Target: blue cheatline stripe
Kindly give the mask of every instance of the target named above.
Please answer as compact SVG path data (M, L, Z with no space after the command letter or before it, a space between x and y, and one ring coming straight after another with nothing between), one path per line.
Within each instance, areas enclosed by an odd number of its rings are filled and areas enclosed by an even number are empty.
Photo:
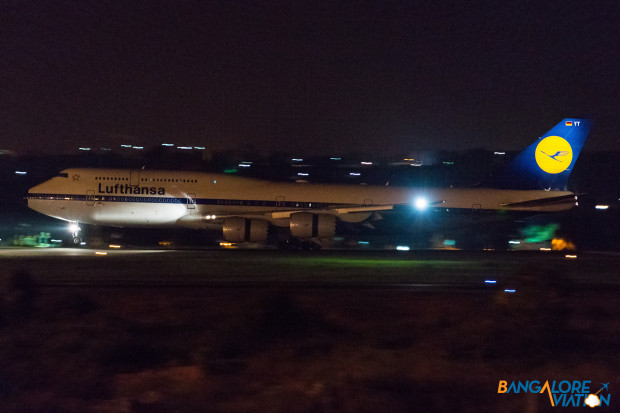
M316 202L307 202L264 200L249 200L198 198L174 197L136 196L100 195L54 194L49 194L42 193L38 194L29 194L26 199L39 200L76 201L103 202L136 203L182 204L187 204L190 198L195 204L202 205L241 206L254 206L292 208L319 209L324 209L336 205L347 205L345 204L332 204Z

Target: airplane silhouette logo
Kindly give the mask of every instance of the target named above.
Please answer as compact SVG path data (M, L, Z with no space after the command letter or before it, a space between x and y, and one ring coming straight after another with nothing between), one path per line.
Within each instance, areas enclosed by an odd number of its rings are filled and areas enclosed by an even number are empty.
M561 160L557 159L556 158L556 157L561 156L565 156L569 154L569 151L557 151L555 154L551 155L541 150L540 152L541 152L552 159L559 162L563 162Z
M599 391L606 390L608 390L608 386L609 382L607 383L601 383L602 387Z

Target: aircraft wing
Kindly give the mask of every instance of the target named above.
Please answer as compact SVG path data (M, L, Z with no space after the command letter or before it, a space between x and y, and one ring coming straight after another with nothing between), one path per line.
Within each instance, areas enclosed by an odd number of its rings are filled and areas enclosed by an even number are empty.
M327 213L337 215L350 213L365 212L372 212L390 210L394 208L394 204L388 205L377 205L337 207L318 210L313 210L308 212L319 213ZM299 212L303 212L303 210L295 209L296 210L277 211L268 213L271 217L275 219L284 218L290 218L291 214Z
M574 193L569 195L557 196L538 199L520 202L502 204L503 207L517 207L521 208L536 207L543 207L561 204L567 204L565 203L575 202L575 197Z

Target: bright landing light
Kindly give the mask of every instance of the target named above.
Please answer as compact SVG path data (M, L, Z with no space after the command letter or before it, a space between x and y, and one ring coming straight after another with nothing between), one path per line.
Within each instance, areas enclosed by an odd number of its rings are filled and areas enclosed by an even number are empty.
M427 199L423 197L417 197L414 202L414 204L415 208L419 210L423 210L427 208L429 204Z

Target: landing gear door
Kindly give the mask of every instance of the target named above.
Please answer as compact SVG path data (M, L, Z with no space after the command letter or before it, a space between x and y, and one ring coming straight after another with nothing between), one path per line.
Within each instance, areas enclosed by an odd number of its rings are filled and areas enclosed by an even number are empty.
M140 171L138 170L131 170L130 173L130 186L139 186L140 178Z

